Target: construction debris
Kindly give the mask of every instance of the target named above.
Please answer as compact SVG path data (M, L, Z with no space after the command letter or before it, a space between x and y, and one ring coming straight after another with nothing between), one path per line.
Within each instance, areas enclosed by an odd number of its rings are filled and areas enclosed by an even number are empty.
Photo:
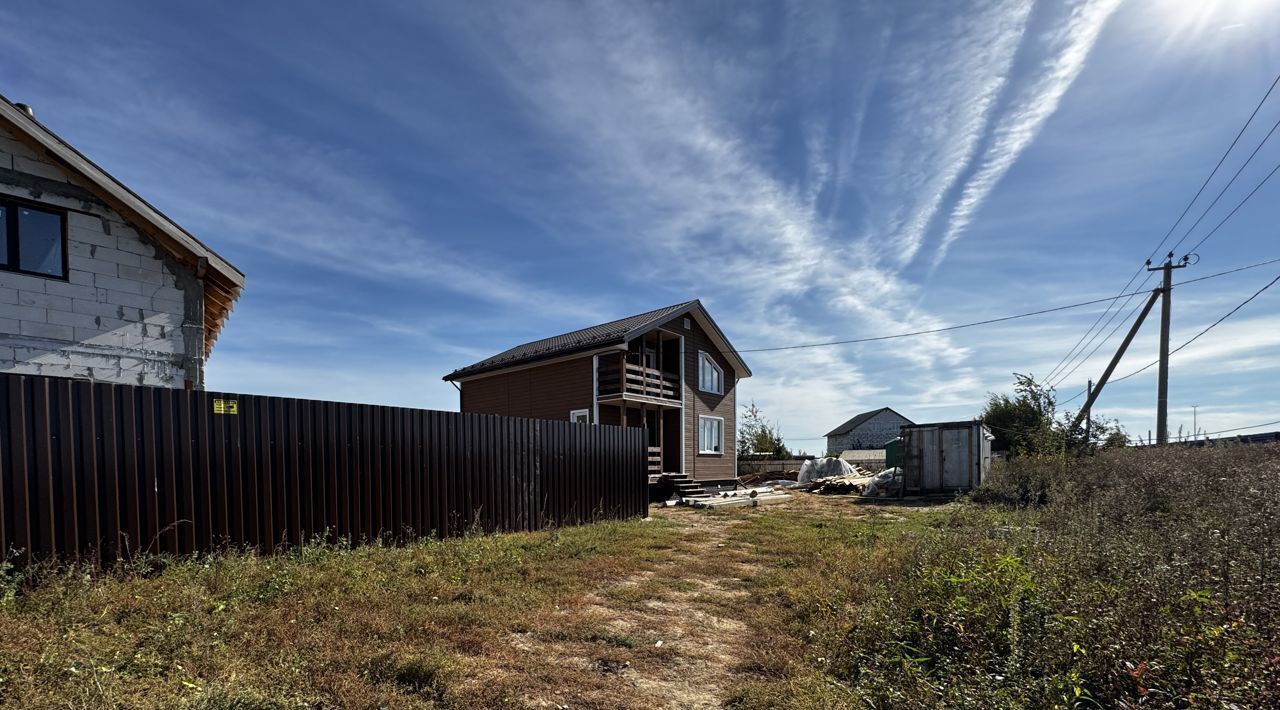
M761 493L754 490L750 492L738 491L708 499L690 500L688 504L697 508L755 507L761 504L779 502L792 498L790 495L774 489L768 489L768 492Z
M902 473L900 468L891 468L874 475L861 471L852 474L835 476L814 480L809 490L817 494L856 495L871 497L887 497L899 494L902 486Z
M901 468L893 467L882 471L874 477L872 481L863 491L863 495L869 497L891 497L899 495L902 491L903 483L903 472Z
M811 493L843 495L860 495L864 489L871 481L873 477L859 474L847 474L849 475L832 476L814 480L810 489Z
M794 484L797 480L799 473L799 469L792 469L783 471L769 471L753 473L741 473L738 478L739 482L743 485L752 486L772 485L780 481L789 481Z
M802 465L797 479L798 483L808 483L827 478L854 475L858 472L853 465L839 458L833 457L825 457L807 461Z
M661 504L666 507L672 507L678 505L687 505L698 508L709 508L747 506L753 506L763 503L776 502L791 497L774 486L758 486L725 491L710 492L684 474L663 474L662 478L669 482L672 487L672 496ZM791 481L785 481L786 485L797 485Z

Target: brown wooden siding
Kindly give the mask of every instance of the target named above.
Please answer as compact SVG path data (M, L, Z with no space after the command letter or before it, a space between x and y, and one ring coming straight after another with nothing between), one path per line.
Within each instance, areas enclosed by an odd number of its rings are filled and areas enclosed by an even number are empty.
M663 326L663 330L684 335L684 372L683 393L685 438L684 443L686 472L692 479L701 481L730 480L736 478L736 372L697 322L689 317L691 329L684 328L685 317L681 316ZM698 454L698 418L701 414L722 417L724 421L724 451L722 455ZM724 372L724 395L719 395L698 390L698 351L708 352Z
M684 381L682 387L685 472L693 479L703 481L733 480L736 476L736 372L699 324L690 317L691 328L684 328L684 315L662 326L663 330L684 336ZM566 420L571 410L591 408L593 396L592 356L577 358L462 382L461 411ZM718 416L724 419L724 454L698 454L698 415ZM698 388L698 351L707 351L724 371L725 391L723 395L702 392ZM600 404L598 423L606 425L621 424L618 404ZM626 424L639 427L641 421L639 405L633 404ZM680 448L679 431L666 430L664 444Z
M593 402L593 356L587 355L581 357L478 378L460 383L461 389L460 406L461 412L492 414L567 421L572 410L591 409Z

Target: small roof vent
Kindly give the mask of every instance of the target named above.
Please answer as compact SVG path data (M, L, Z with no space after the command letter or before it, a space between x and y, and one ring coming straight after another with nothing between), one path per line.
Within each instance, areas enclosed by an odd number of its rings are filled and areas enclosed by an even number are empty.
M28 116L34 119L34 109L30 105L23 103L15 103L14 106L20 110Z

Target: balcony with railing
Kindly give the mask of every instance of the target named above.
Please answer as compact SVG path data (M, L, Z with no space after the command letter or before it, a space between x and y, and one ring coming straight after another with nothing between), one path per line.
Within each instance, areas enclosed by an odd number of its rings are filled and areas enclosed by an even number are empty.
M645 363L644 355L637 353L621 353L608 359L600 358L597 376L597 391L601 400L625 400L680 404L680 380L678 374L664 371Z

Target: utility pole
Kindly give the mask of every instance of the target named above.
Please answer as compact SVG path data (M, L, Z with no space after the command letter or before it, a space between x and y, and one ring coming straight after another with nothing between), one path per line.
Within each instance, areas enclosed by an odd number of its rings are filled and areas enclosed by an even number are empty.
M1085 444L1087 448L1091 442L1091 413L1087 409L1085 412ZM1093 389L1093 379L1088 380L1086 394L1087 398L1092 395Z
M1198 405L1192 405L1193 409L1193 442L1198 440L1198 417L1197 419L1198 411Z
M1161 289L1154 289L1151 295L1126 335L1120 346L1090 394L1076 417L1068 428L1068 432L1074 432L1091 410L1093 404L1104 388L1113 372L1156 302L1161 294Z
M1168 366L1171 311L1172 270L1187 267L1188 257L1184 256L1176 266L1173 261L1173 252L1169 252L1164 263L1158 267L1152 267L1148 261L1147 271L1162 271L1163 283L1160 290L1162 305L1159 359L1157 405L1157 444L1163 445L1168 443L1167 413L1168 399Z

